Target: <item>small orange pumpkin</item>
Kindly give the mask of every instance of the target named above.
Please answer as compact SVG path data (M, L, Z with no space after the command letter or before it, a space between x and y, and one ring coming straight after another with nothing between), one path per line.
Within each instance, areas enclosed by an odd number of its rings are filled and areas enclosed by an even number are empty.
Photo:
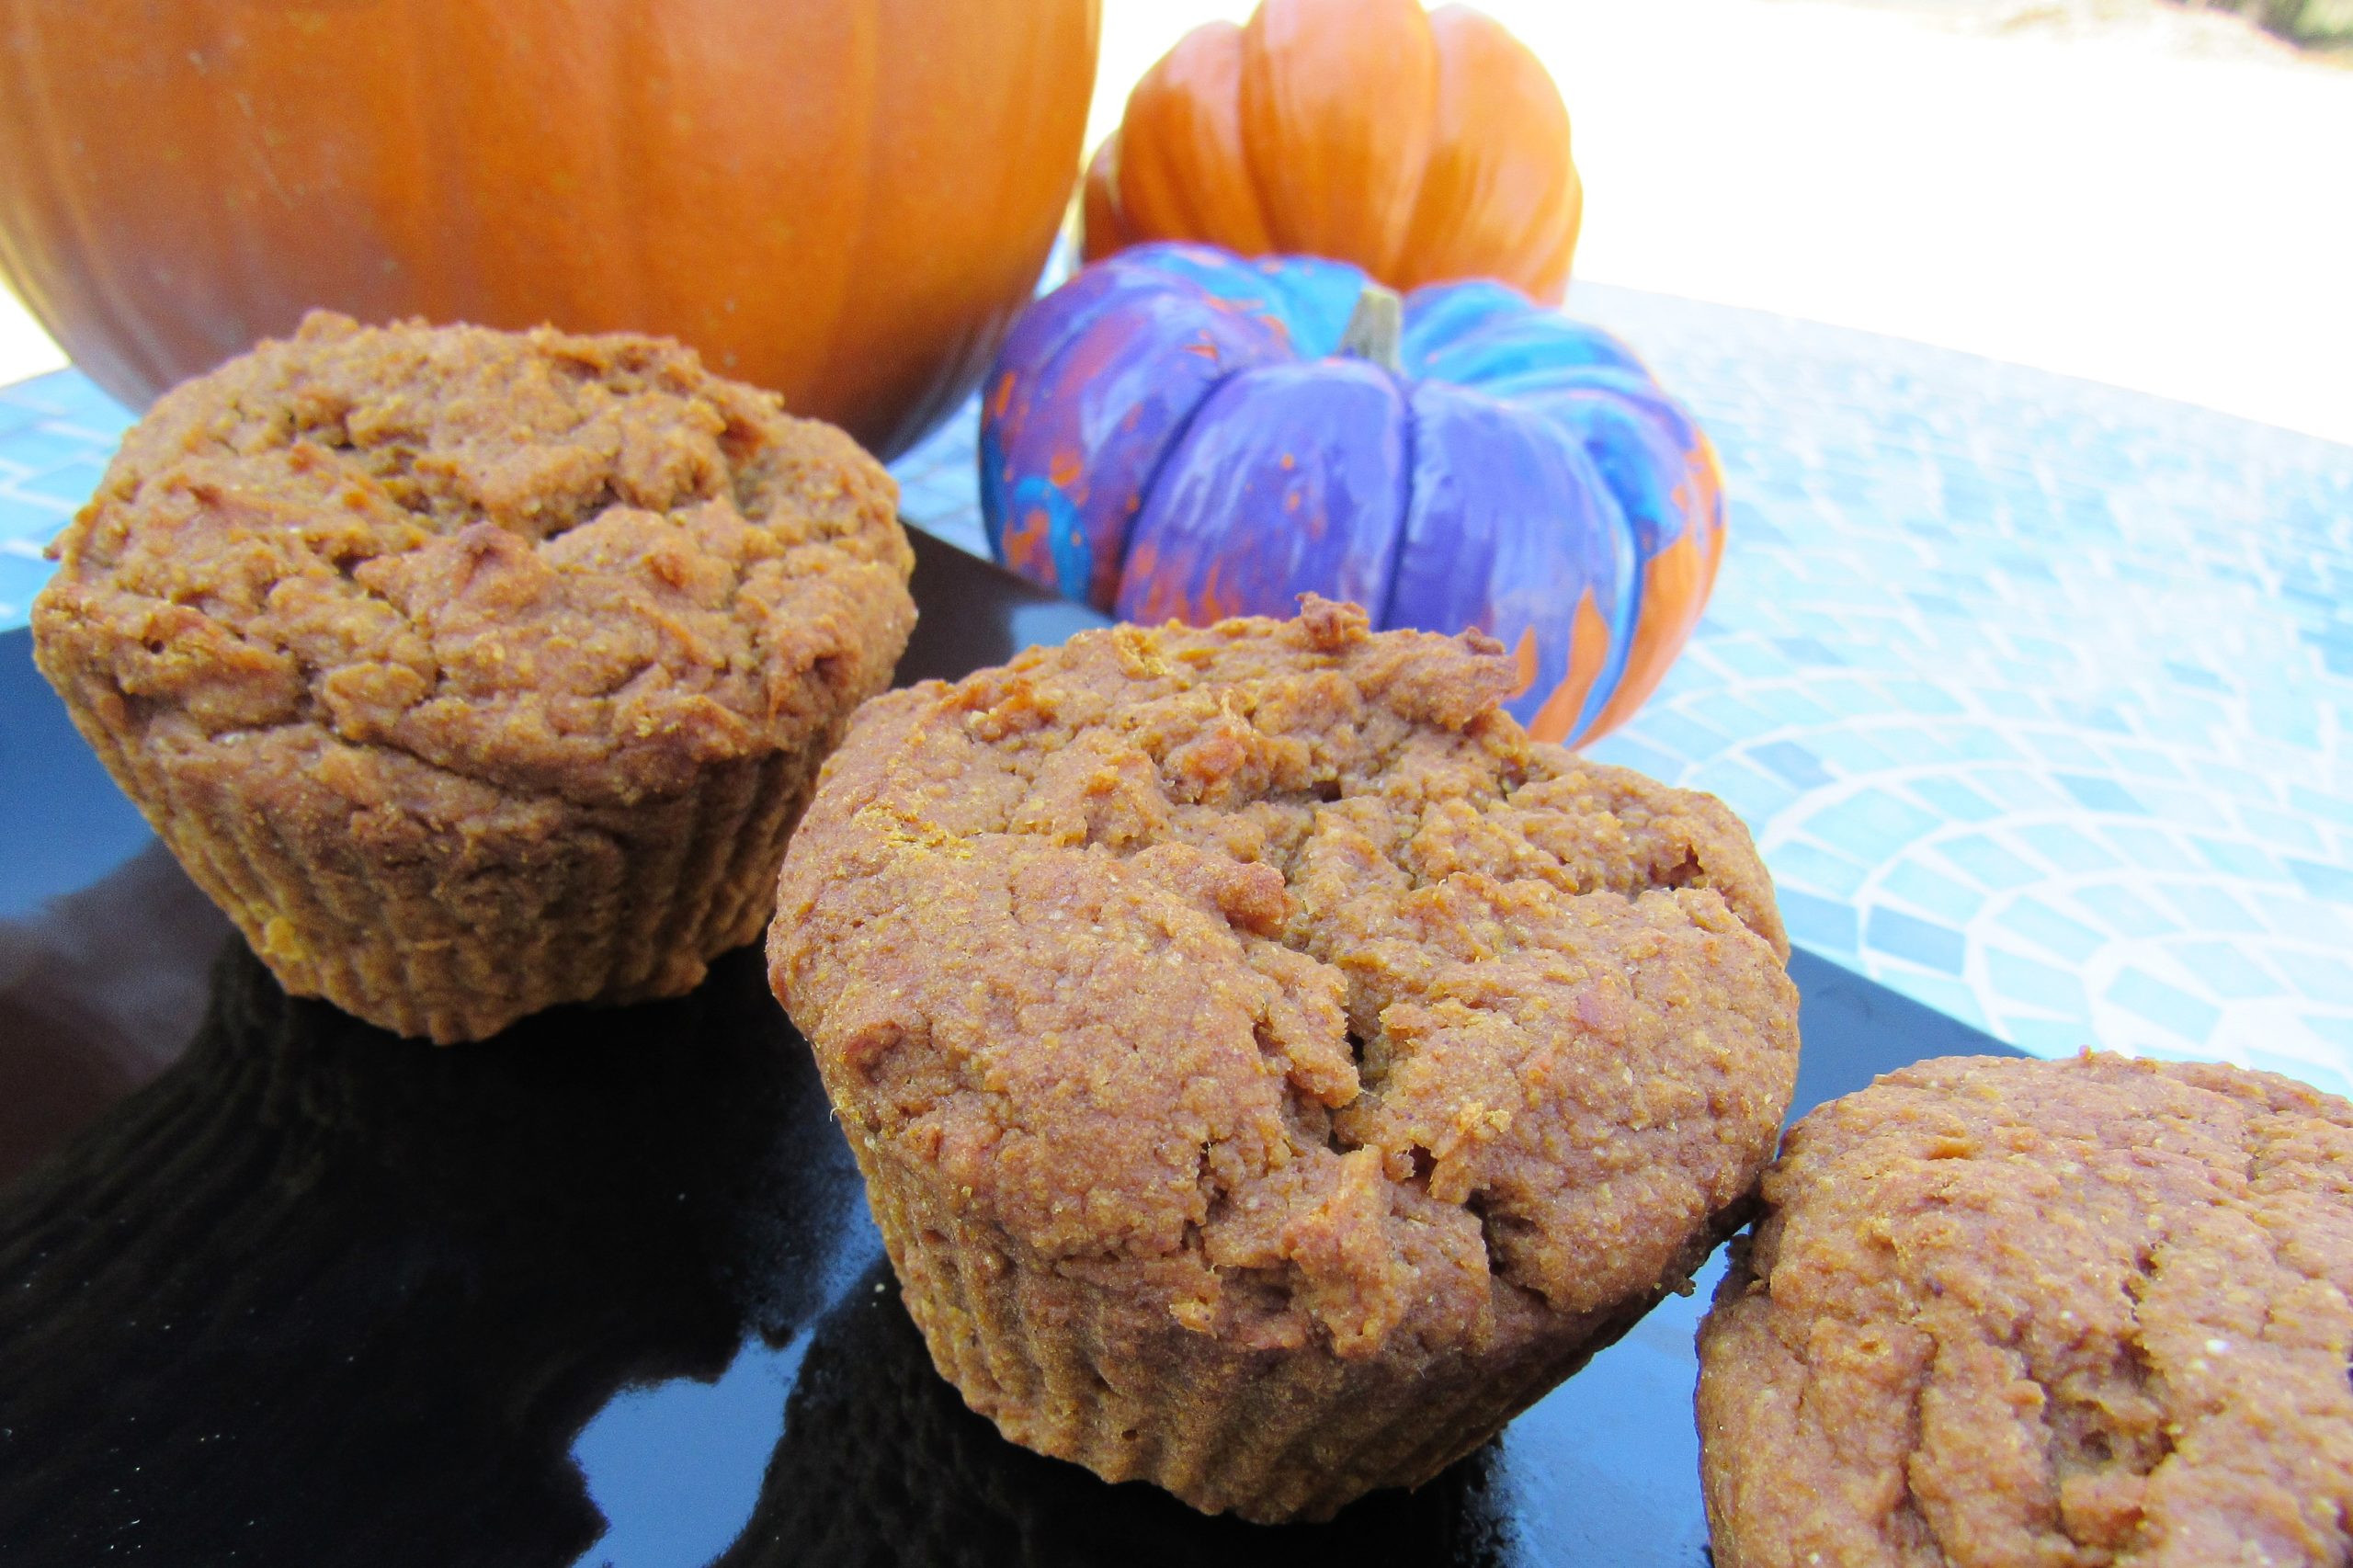
M1085 255L1091 261L1136 243L1199 240L1250 256L1304 253L1352 263L1399 291L1449 278L1499 278L1541 302L1557 303L1564 291L1581 220L1582 188L1571 157L1569 117L1554 84L1537 57L1494 19L1460 5L1426 14L1417 0L1265 0L1244 28L1221 19L1191 31L1136 85L1120 126L1094 156L1085 186Z
M1034 285L1070 194L1094 73L1100 0L692 0L585 5L571 0L0 0L0 273L81 366L114 396L136 405L327 305L370 321L414 314L499 326L657 331L694 345L716 370L781 392L794 411L833 420L885 456L912 442L969 391Z

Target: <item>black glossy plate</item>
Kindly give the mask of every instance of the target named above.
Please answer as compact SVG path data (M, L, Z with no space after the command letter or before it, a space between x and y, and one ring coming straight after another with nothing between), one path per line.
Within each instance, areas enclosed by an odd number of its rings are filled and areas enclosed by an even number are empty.
M731 954L690 997L620 1010L557 1009L484 1044L446 1051L394 1039L279 989L178 871L65 722L17 631L0 642L0 1559L23 1563L588 1565L1290 1562L1690 1565L1705 1561L1691 1407L1692 1335L1714 1268L1476 1454L1417 1494L1376 1494L1325 1526L1267 1529L1199 1517L1142 1484L1118 1487L1006 1444L935 1375L904 1312L807 1052L769 995L756 951ZM1920 1056L2006 1048L1880 986L1802 953L1790 965L1803 997L1800 1109ZM904 676L952 676L1100 620L918 535L920 627Z

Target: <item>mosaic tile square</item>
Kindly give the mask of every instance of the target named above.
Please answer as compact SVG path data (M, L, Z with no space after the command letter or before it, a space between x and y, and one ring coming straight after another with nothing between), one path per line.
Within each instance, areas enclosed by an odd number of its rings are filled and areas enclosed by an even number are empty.
M1778 902L1790 941L1813 951L1833 956L1851 956L1858 951L1858 915L1855 907L1843 902L1820 897L1790 886L1778 889Z
M2052 1058L2073 1055L2085 1047L2106 1043L2096 1039L2086 1024L2073 1021L2016 1016L2004 1017L1993 1030L2029 1053Z
M1995 918L2006 933L2030 941L2038 950L2063 958L2076 966L2087 961L2107 943L2105 934L2030 896L2019 896L2008 903ZM1996 990L2003 990L1997 980Z
M2353 966L2347 963L2343 953L2328 953L2290 947L2275 948L2270 956L2272 962L2302 995L2322 1002L2353 1008Z
M2353 908L2334 906L2292 893L2264 903L2260 911L2270 930L2282 936L2331 948L2353 948Z
M1850 900L1870 876L1870 868L1803 839L1782 843L1768 860L1777 882L1785 878L1802 888L1809 888Z
M2073 971L1995 946L1985 950L1988 981L1995 995L2008 1002L2018 1003L2066 1017L2080 1017L2086 1009L2086 1000L2082 983Z
M1929 973L1889 970L1879 978L1916 1001L1979 1028L1990 1031L1994 1027L1982 1009L1978 994L1972 987L1961 982Z
M1938 817L1889 792L1867 788L1811 813L1802 824L1807 833L1851 858L1868 864L1887 860L1938 825Z
M2166 881L2155 884L2161 895L2189 928L2235 934L2260 934L2268 930L2265 921L2240 897L2213 881L2195 882Z
M1912 796L1927 802L1933 812L1948 822L1982 823L2002 815L2002 809L1956 777L1921 777L1905 779L1904 788Z
M1877 904L1867 911L1865 935L1869 946L1877 952L1899 958L1928 969L1957 976L1962 971L1968 944L1959 930Z
M2029 885L2040 880L2041 873L2027 860L1992 838L1980 834L1969 834L1939 840L1935 846L1938 853L1964 875L1989 890L2000 891Z
M2202 981L2208 992L2227 1001L2279 994L2282 989L2281 982L2237 945L2218 940L2177 943L2170 949L2176 960Z
M2127 967L2108 987L2107 999L2131 1014L2192 1043L2205 1040L2221 1017L2220 1009L2135 967Z

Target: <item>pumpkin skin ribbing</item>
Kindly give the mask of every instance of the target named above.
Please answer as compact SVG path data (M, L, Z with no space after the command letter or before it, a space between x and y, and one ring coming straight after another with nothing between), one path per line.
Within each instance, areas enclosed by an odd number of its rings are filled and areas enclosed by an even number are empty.
M780 392L795 413L838 424L883 458L906 448L968 393L1035 283L1070 194L1091 91L1100 0L665 0L659 5L578 5L567 0L334 0L301 6L226 0L0 0L0 273L76 362L113 396L134 407L326 307L374 324L413 316L506 328L656 333L688 343L716 372Z
M1248 261L1205 245L1139 245L1090 267L1032 309L1011 334L984 388L980 494L996 558L1034 581L1134 621L1206 624L1234 615L1287 615L1307 590L1364 605L1379 629L1483 630L1516 654L1523 685L1507 708L1540 739L1575 743L1621 723L1654 688L1703 609L1723 542L1724 513L1718 464L1707 437L1620 343L1490 280L1429 285L1404 299L1397 372L1336 351L1368 278L1353 266L1306 256Z
M1097 150L1085 185L1085 255L1091 261L1141 242L1180 240L1211 243L1248 256L1303 252L1349 261L1396 290L1463 278L1497 278L1552 305L1563 298L1581 223L1583 193L1571 153L1569 113L1542 62L1491 17L1456 4L1425 14L1419 0L1265 0L1245 26L1213 20L1189 32L1132 89L1120 129Z

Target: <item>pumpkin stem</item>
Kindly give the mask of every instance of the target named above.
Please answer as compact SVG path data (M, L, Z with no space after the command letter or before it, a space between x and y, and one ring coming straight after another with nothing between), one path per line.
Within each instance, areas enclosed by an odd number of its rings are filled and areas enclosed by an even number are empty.
M1392 374L1402 371L1399 346L1402 330L1402 301L1398 292L1369 280L1358 297L1336 351L1339 356L1361 358Z

